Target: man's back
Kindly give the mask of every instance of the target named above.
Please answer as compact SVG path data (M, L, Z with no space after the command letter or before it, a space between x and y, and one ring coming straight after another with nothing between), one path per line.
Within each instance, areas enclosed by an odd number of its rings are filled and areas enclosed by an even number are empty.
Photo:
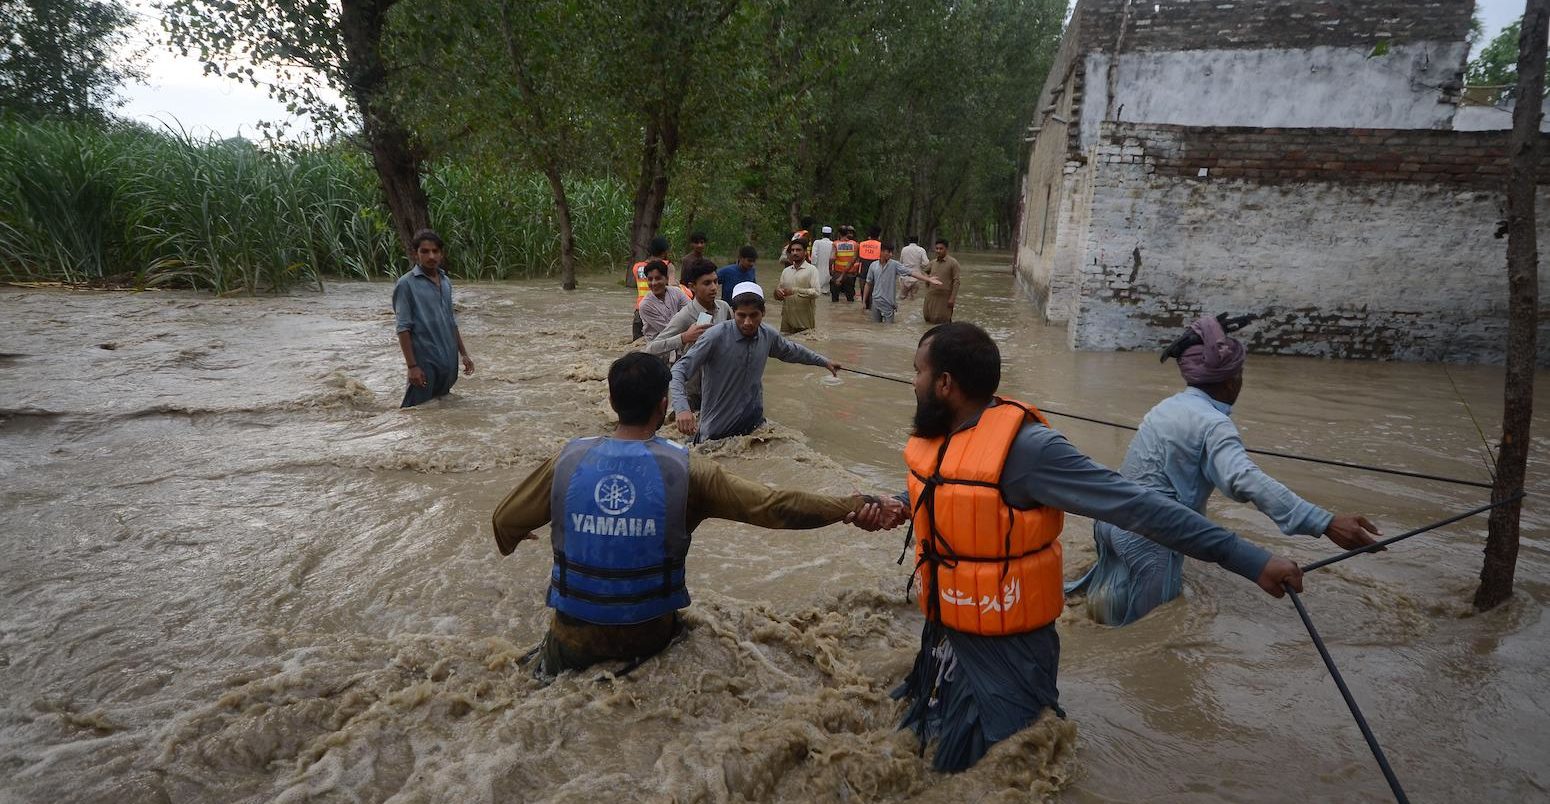
M1209 396L1197 389L1188 389L1161 401L1146 414L1128 449L1120 470L1121 475L1184 504L1197 511L1201 511L1214 486L1205 476L1206 440L1210 428L1224 426L1235 429L1226 413L1215 407Z
M905 246L901 252L900 261L906 267L922 272L929 259L926 250L918 244L912 243Z

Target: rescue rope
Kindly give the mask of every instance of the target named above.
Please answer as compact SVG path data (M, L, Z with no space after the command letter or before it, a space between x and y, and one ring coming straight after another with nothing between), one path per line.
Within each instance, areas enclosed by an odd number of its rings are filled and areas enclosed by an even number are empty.
M1301 455L1272 450L1244 447L1249 453L1344 468L1487 489L1492 488L1491 483L1368 465ZM1060 411L1039 405L1039 410L1045 414L1132 431L1138 431L1136 426ZM910 385L914 385L910 380L841 366L841 370L875 378Z
M1376 552L1391 544L1453 523L1494 509L1524 499L1526 494L1521 490L1502 500L1487 504L1439 521L1395 536L1378 541L1371 545L1354 549L1304 565L1301 569L1305 573L1339 562L1360 554Z
M1408 799L1378 742L1322 640L1297 592L1288 585L1283 584L1324 663L1338 688L1391 789L1396 801L1400 804L1408 804Z

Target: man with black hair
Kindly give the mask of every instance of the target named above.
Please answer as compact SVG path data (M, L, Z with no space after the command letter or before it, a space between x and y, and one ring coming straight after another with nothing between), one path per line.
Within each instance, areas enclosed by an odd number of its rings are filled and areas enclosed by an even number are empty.
M472 375L475 367L463 343L454 313L451 281L442 268L444 253L443 240L431 229L422 229L415 234L412 243L413 268L396 281L392 295L392 303L396 321L397 339L407 366L407 388L401 403L403 409L449 394L458 377L458 358L461 354L463 370Z
M756 282L756 272L757 250L751 245L745 245L739 249L738 258L736 262L720 268L717 272L717 277L721 291L721 300L730 302L732 289L742 282Z
M816 300L821 293L817 268L806 259L807 244L799 239L787 244L785 265L775 292L776 299L782 302L780 326L781 334L788 335L812 329L816 326Z
M719 288L716 265L708 260L702 260L686 267L685 278L691 297L691 302L679 310L655 338L647 342L641 350L649 354L659 355L671 365L706 331L712 326L731 319L732 311L728 303L719 299ZM698 400L698 379L692 377L690 397Z
M685 566L693 531L706 519L721 518L774 529L811 529L867 515L869 523L878 521L877 498L859 495L838 497L774 489L724 472L715 461L690 456L685 448L656 436L666 416L669 371L659 359L634 352L614 361L608 373L609 399L619 421L611 437L576 438L521 482L497 508L491 520L499 552L509 556L523 540L536 539L535 530L549 523L553 558L546 604L556 611L538 653L538 675L549 676L613 659L632 662L622 673L664 649L682 628L676 613L691 603L685 583Z
M650 292L650 284L645 272L646 265L653 260L662 261L669 269L669 286L673 285L674 267L667 255L671 245L666 238L659 236L652 239L648 245L649 253L646 259L638 261L632 265L627 275L627 281L634 281L637 293L632 325L632 340L641 339L643 332L643 325L639 309L646 296Z
M863 289L872 266L880 257L881 243L880 239L882 231L881 227L874 225L868 228L868 238L858 244L857 250L860 263L858 274L858 281L864 286L861 293L864 309L870 309L870 299Z
M855 300L855 282L860 269L859 262L858 245L854 239L854 227L845 225L840 227L840 238L834 242L834 254L831 266L831 280L830 287L831 303L836 303L843 292L849 304Z
M696 442L750 434L764 422L762 380L767 360L772 357L787 362L825 367L835 375L841 366L821 355L789 340L763 322L765 301L762 289L755 283L744 283L735 288L732 302L733 320L712 326L673 367L670 388L671 406L676 415L676 425L682 433L695 436ZM687 381L698 372L701 376L701 400L699 412L693 411L687 393Z
M936 738L935 768L955 772L972 766L997 742L1034 723L1047 708L1062 716L1056 684L1059 651L1055 622L1064 609L1060 536L1065 511L1109 522L1244 577L1272 596L1282 597L1284 584L1302 590L1300 567L1242 539L1168 497L1145 488L1096 463L1076 449L1031 406L996 396L1002 363L996 342L982 329L969 323L948 323L926 331L914 356L916 406L913 433L905 449L909 489L858 524L890 526L912 518L917 545L914 582L926 621L914 667L894 697L911 699L903 721L925 741Z
M961 268L957 260L948 254L949 245L947 239L938 239L935 244L936 258L928 264L926 272L941 282L927 290L923 305L923 315L927 323L938 324L951 322L954 314L961 276Z
M648 261L645 270L651 291L641 302L638 309L642 322L642 336L649 341L655 339L678 312L690 303L690 296L685 286L670 287L670 270L665 263L659 260Z
M705 252L707 244L707 237L705 233L697 231L688 236L689 250L682 257L681 264L686 266L695 261L702 259L707 259Z
M880 243L879 256L868 270L861 291L872 321L878 323L893 323L897 305L897 285L901 278L914 278L935 286L940 285L940 281L921 272L907 268L893 257L893 243Z

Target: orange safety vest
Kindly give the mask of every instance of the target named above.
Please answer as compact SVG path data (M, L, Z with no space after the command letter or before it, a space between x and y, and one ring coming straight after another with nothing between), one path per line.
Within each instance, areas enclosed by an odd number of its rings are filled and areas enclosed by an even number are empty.
M649 281L644 268L652 259L639 261L632 266L631 271L637 285L637 300L635 305L637 309L650 292ZM692 299L692 292L680 283L679 288L688 297ZM662 261L671 269L673 264L670 260L663 257ZM668 276L671 280L671 270Z
M834 242L834 259L832 273L840 275L859 272L857 244L854 240L844 239Z
M1025 633L1053 623L1064 609L1061 545L1058 540L1063 524L1063 512L1043 506L1027 511L1013 509L1005 502L998 484L1014 438L1028 420L1049 424L1037 408L999 397L974 426L942 438L910 437L904 453L910 473L908 481L917 545L916 576L920 584L919 604L928 618L960 632L991 636Z
M862 260L870 261L880 259L881 244L879 240L870 239L859 244L859 255Z

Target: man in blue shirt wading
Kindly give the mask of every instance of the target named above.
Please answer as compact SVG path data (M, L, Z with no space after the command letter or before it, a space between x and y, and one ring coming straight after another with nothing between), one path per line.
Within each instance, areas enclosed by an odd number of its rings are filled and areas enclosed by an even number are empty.
M1227 336L1218 320L1204 316L1190 326L1197 342L1177 354L1178 367L1189 388L1157 404L1144 418L1127 452L1119 473L1141 485L1202 513L1213 489L1238 502L1251 502L1286 534L1324 535L1344 550L1370 545L1378 531L1363 515L1335 515L1304 500L1258 468L1249 457L1229 414L1241 391L1245 350L1242 342ZM1181 595L1183 556L1173 549L1111 524L1099 521L1093 523L1098 562L1083 578L1068 585L1068 595L1086 590L1088 614L1097 622L1115 626L1131 623L1161 604Z
M396 281L392 297L398 341L406 362L408 386L400 407L411 407L448 394L458 378L458 359L460 355L464 372L473 374L475 367L462 341L453 310L452 283L442 268L444 243L433 230L423 229L416 233L411 246L416 265Z
M740 248L738 258L735 263L719 268L716 273L721 290L721 300L730 303L734 288L743 283L756 283L756 269L757 251L752 245L746 245Z

